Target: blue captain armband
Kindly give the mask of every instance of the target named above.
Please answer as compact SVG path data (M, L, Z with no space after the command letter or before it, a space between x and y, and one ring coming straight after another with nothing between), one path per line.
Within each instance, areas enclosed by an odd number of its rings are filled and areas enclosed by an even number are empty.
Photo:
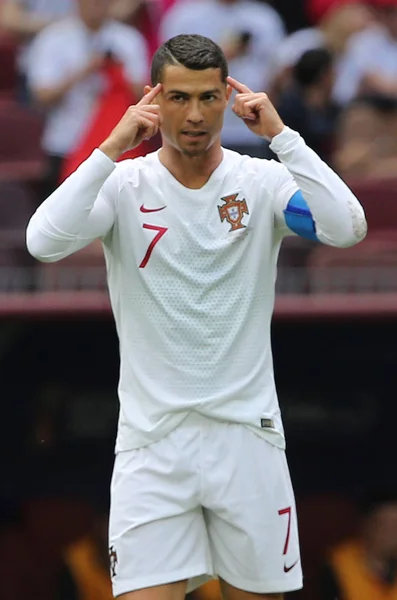
M285 221L290 230L300 236L310 240L319 241L318 236L317 238L315 223L310 210L303 196L302 192L299 189L291 198L284 212Z

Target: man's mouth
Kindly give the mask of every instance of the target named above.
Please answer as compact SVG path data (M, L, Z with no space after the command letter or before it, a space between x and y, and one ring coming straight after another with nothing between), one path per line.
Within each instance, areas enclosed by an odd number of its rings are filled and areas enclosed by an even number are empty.
M183 131L182 134L188 137L193 138L198 138L202 137L207 134L206 133L205 131Z

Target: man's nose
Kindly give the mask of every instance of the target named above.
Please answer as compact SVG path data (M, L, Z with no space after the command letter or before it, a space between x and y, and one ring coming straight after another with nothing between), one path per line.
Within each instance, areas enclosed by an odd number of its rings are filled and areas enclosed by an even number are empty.
M187 116L187 120L192 123L199 123L204 120L203 119L203 115L200 107L200 103L198 101L196 102L192 102L189 106L189 108Z

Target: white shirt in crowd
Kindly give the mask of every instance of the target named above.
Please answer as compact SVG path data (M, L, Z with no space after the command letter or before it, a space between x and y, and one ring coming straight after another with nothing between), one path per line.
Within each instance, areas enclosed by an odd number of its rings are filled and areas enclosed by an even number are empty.
M76 0L6 0L9 2L19 6L31 16L36 18L52 20L53 19L60 19L74 13L76 9ZM27 42L21 44L18 56L18 67L21 73L25 73L27 68L29 51L31 44L31 39Z
M27 227L27 242L30 253L41 261L58 261L99 237L103 240L111 302L120 343L121 366L119 387L120 411L116 450L128 450L160 440L194 410L213 419L242 423L277 446L284 447L284 436L273 372L270 330L275 294L276 264L282 238L290 233L283 212L291 198L300 187L314 217L319 241L336 246L349 246L362 239L366 232L365 218L360 204L346 185L304 142L298 133L286 128L271 143L281 162L256 159L224 149L222 161L201 189L188 189L176 180L160 161L158 152L116 164L98 149L39 207Z
M28 77L29 85L33 88L50 88L59 85L70 76L82 69L92 56L110 52L123 64L126 76L130 82L146 84L149 72L149 61L147 44L142 34L133 27L111 20L107 21L98 32L89 31L79 17L71 17L48 27L36 37L29 55ZM105 88L105 80L102 74L96 73L87 77L71 89L60 102L49 110L46 122L43 139L43 148L49 154L64 156L70 152L78 143L92 114L96 101Z
M272 57L277 46L285 35L284 25L278 13L269 5L250 0L241 0L232 4L225 4L216 0L207 0L203 2L193 2L176 3L166 14L160 28L161 42L180 34L199 34L210 38L222 47L233 37L244 32L250 33L252 37L246 54L237 58L228 61L229 65L230 75L243 82L254 91L265 91L270 80ZM240 119L236 118L231 109L232 101L225 115L222 141L226 145L256 145L264 143L248 129Z
M345 104L351 101L358 94L362 78L368 74L377 74L386 78L397 81L397 40L392 38L387 30L381 26L377 26L364 31L352 37L347 50L339 66L338 75L335 87L335 97L338 102Z

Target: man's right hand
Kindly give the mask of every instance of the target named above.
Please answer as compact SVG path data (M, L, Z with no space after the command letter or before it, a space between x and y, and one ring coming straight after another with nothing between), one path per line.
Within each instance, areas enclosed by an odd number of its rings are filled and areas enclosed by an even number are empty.
M149 139L157 134L162 123L160 108L158 104L152 104L153 101L160 92L163 84L159 83L154 87L135 105L129 107L124 115L108 137L101 145L99 149L107 155L111 160L116 161L123 153L136 147L145 139Z

